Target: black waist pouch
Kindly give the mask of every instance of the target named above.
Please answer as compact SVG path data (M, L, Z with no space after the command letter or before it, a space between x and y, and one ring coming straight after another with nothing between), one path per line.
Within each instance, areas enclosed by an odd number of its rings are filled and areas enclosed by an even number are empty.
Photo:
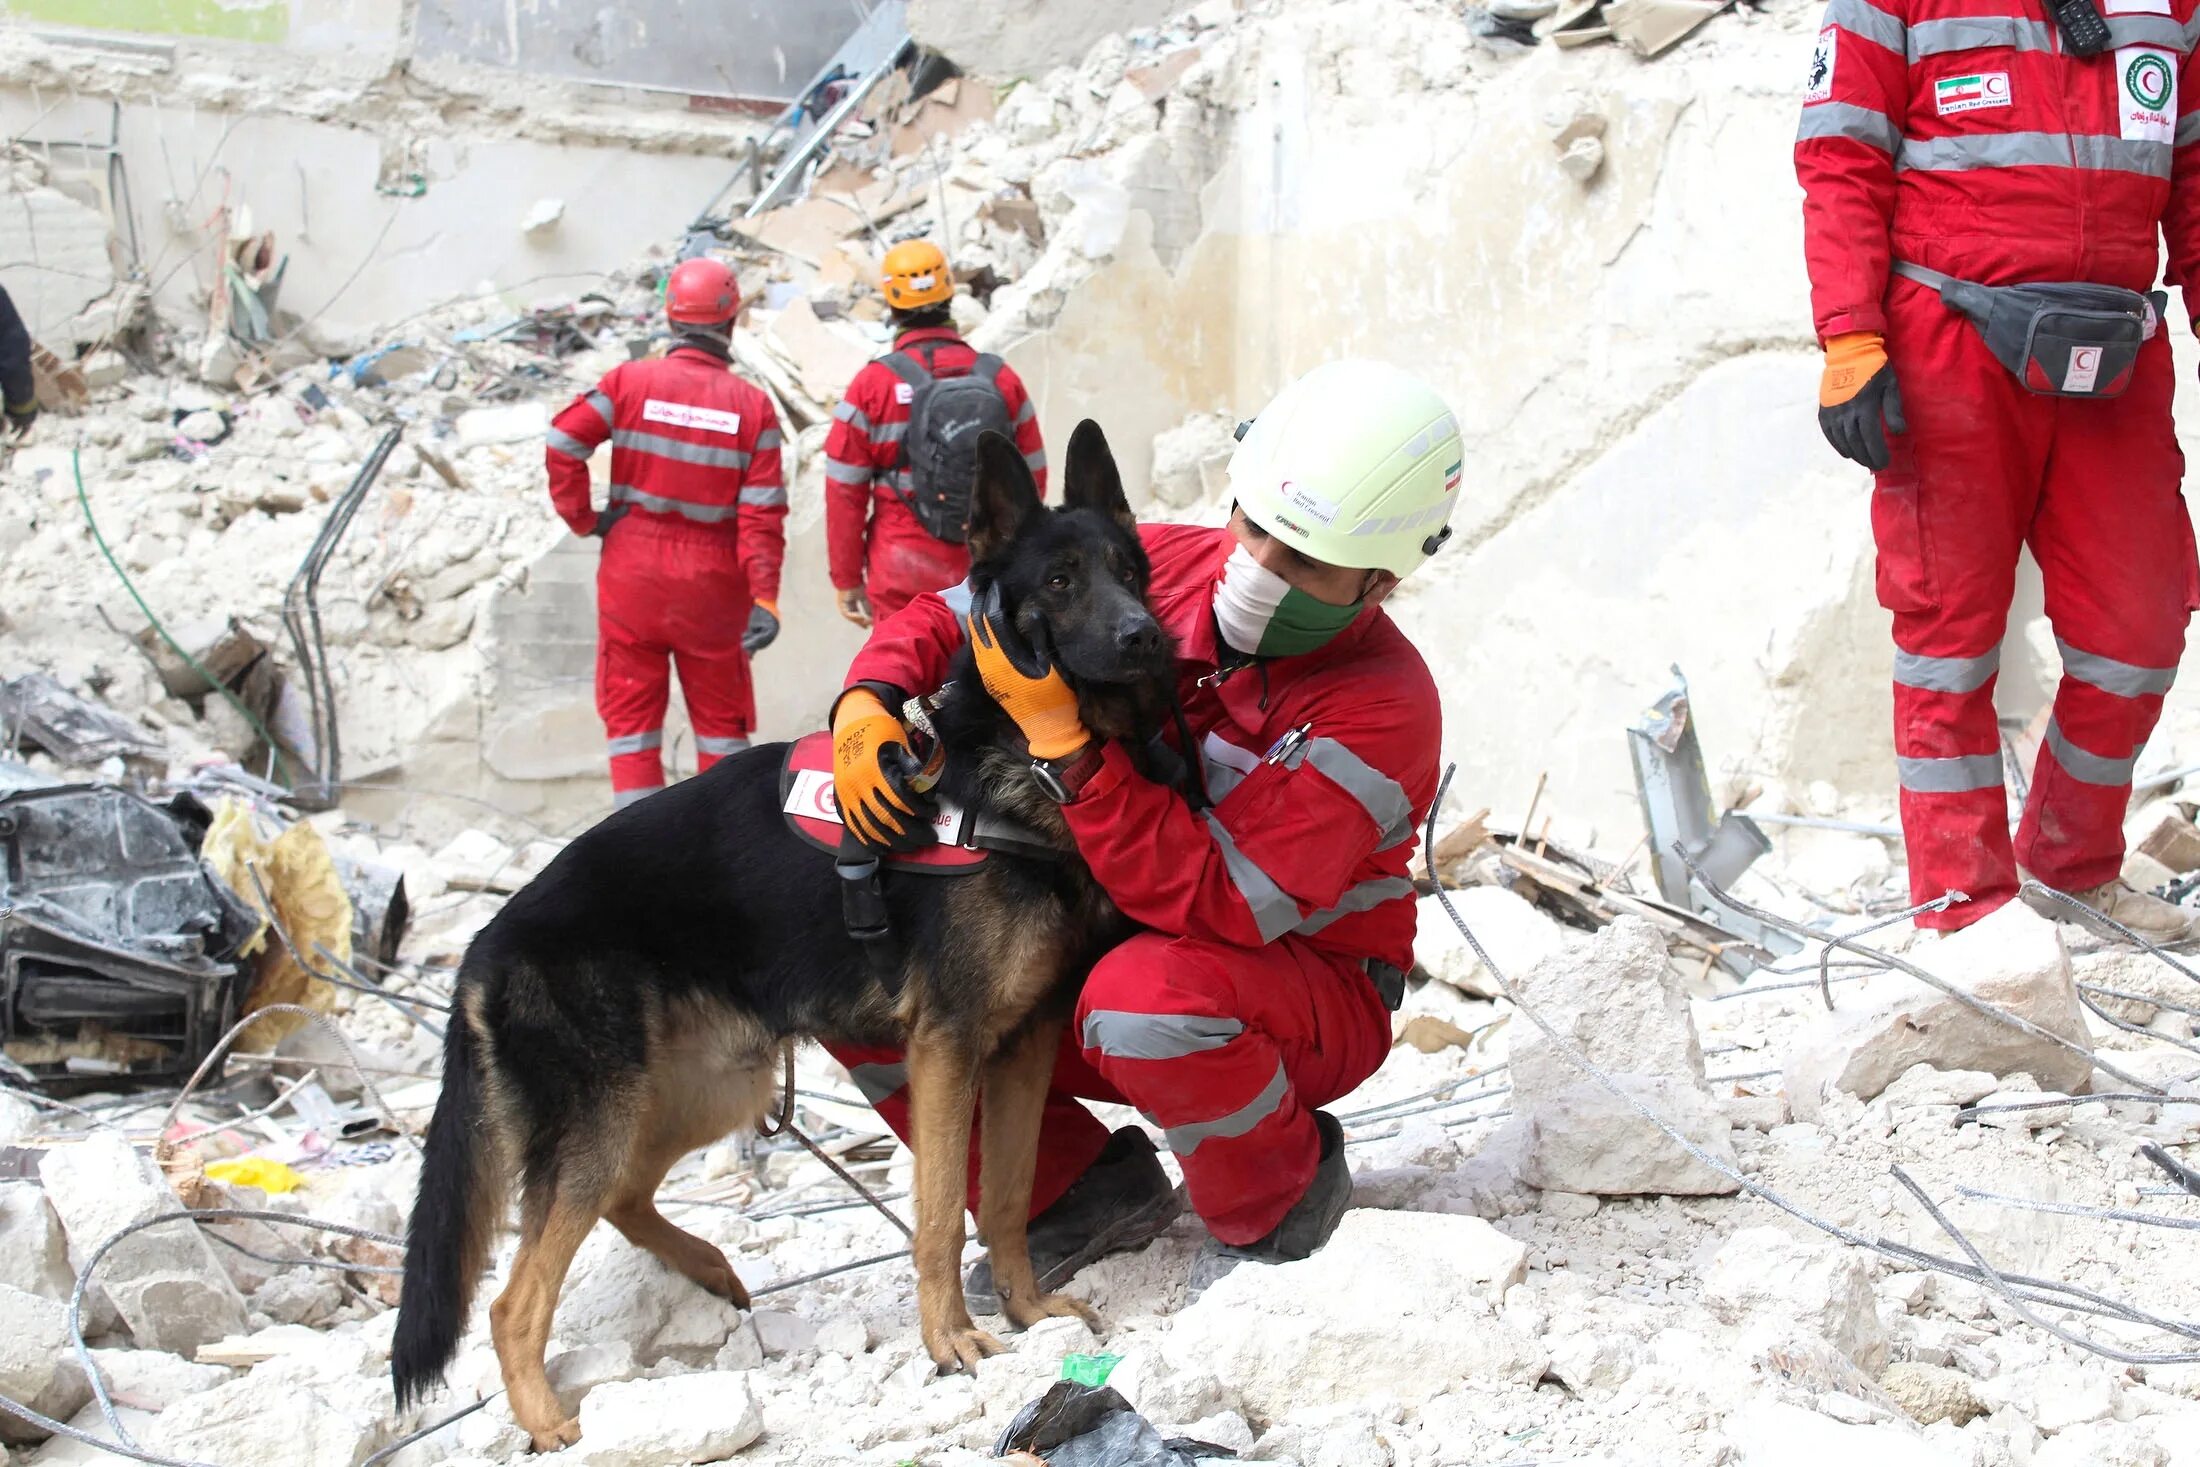
M1896 261L1895 272L1936 290L1945 304L1971 321L1992 353L2028 390L2047 396L2114 398L2128 386L2142 344L2153 336L2167 307L2167 296L2087 283L2045 283L1987 287L1904 261Z

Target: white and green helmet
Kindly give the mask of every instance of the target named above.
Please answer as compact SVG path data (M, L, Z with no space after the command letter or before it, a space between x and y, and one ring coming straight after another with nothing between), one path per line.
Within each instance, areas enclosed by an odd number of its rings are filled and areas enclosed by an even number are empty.
M1421 379L1388 363L1348 358L1318 366L1284 387L1243 433L1228 469L1233 496L1251 521L1312 559L1344 567L1385 569L1402 578L1418 567L1444 541L1463 475L1463 443L1457 420L1439 395Z

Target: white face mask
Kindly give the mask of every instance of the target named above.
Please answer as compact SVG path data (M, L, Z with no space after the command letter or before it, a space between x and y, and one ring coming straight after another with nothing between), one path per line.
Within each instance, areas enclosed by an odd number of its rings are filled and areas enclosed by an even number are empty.
M1276 573L1260 565L1241 544L1229 556L1214 597L1214 613L1223 641L1238 652L1260 656L1286 656L1315 650L1335 638L1355 621L1363 608L1360 602L1337 607L1293 587Z

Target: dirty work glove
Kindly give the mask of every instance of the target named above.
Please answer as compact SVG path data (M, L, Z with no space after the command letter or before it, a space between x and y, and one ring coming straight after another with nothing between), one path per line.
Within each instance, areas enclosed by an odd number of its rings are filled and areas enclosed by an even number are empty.
M832 720L835 800L844 824L866 846L891 851L919 850L937 839L932 822L937 804L913 787L909 777L917 768L904 727L877 695L861 685L842 694Z
M39 415L40 408L36 398L23 403L6 405L7 425L16 437L26 436Z
M626 516L631 510L631 504L624 502L619 502L610 505L597 516L595 525L589 533L593 538L605 538L613 526Z
M963 622L985 690L1019 726L1035 759L1057 762L1078 753L1092 740L1079 715L1076 696L1042 650L1029 647L1008 620L997 585L989 585L975 596Z
M873 614L865 592L859 587L852 587L836 592L837 608L843 618L860 627L869 628L873 622Z
M1825 366L1821 381L1819 422L1827 441L1844 457L1875 472L1886 468L1891 460L1886 433L1906 434L1908 429L1897 384L1879 332L1863 331L1838 335L1825 342Z
M746 655L752 655L769 646L775 639L780 629L780 623L775 603L758 600L753 605L742 640L742 649Z

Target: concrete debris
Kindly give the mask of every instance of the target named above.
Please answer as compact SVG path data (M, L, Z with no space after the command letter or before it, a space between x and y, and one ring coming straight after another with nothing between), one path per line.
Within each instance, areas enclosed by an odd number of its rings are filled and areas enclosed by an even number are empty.
M1735 1232L1720 1245L1703 1272L1704 1298L1715 1314L1731 1325L1753 1320L1779 1328L1798 1327L1817 1335L1865 1371L1875 1371L1885 1363L1889 1346L1878 1317L1868 1264L1858 1253L1815 1236L1803 1238L1777 1228L1751 1227Z
M44 1415L65 1420L90 1398L90 1386L71 1350L64 1306L57 1301L0 1284L0 1394L22 1402ZM0 1411L0 1443L28 1443L44 1439L45 1433L9 1414Z
M1567 944L1558 923L1515 893L1496 886L1473 886L1449 894L1448 900L1503 973L1517 983L1539 964L1564 950ZM1415 955L1429 975L1472 997L1495 998L1500 994L1497 984L1436 897L1422 898Z
M1497 1282L1520 1266L1518 1254L1493 1244L1490 1226L1473 1218L1349 1211L1322 1253L1304 1262L1271 1266L1240 1265L1178 1315L1161 1348L1172 1369L1217 1380L1234 1407L1256 1417L1275 1417L1289 1410L1352 1401L1359 1381L1379 1379L1401 1402L1423 1401L1463 1377L1533 1383L1549 1362L1546 1354L1498 1320L1490 1302ZM1412 1286L1404 1291L1371 1290L1368 1279L1392 1275L1405 1266ZM1135 1395L1132 1401L1149 1415L1162 1414Z
M106 1252L94 1285L107 1298L139 1348L188 1354L205 1344L246 1330L245 1304L197 1228L184 1221L140 1230ZM156 1169L116 1133L95 1133L75 1145L46 1152L38 1176L67 1236L71 1269L81 1271L101 1244L131 1224L181 1209L183 1204Z
M1785 1066L1787 1095L1798 1120L1814 1120L1836 1090L1870 1101L1915 1064L1985 1071L1999 1076L2028 1073L2043 1087L2079 1092L2089 1085L2093 1065L2083 1055L1997 1022L1949 995L1899 972L1872 976L1840 992L1840 1008L1789 1054ZM1917 964L1963 992L2083 1046L2089 1038L2058 926L2013 902L1985 919L1918 953Z
M763 1433L763 1421L746 1375L714 1372L665 1378L606 1383L590 1393L581 1408L581 1441L576 1453L577 1467L654 1467L667 1462L707 1463L725 1460L747 1447Z
M546 235L554 230L565 215L565 201L558 198L544 198L536 202L528 211L521 221L521 233L530 236Z
M1945 1420L1962 1427L1989 1409L1979 1400L1971 1379L1959 1371L1918 1361L1896 1361L1886 1366L1879 1376L1879 1385L1921 1426Z
M91 1352L113 1398L120 1405L147 1411L162 1411L177 1402L231 1381L234 1372L223 1366L195 1363L162 1351L107 1348Z
M357 1393L347 1393L341 1406L328 1393L281 1376L257 1372L180 1400L157 1417L141 1439L149 1449L193 1461L254 1463L256 1467L357 1467L378 1443L382 1432L374 1416L357 1411Z
M58 1298L68 1295L74 1280L61 1223L34 1180L0 1182L0 1284L23 1292Z
M1614 923L1584 947L1554 956L1515 980L1523 999L1632 1096L1679 1128L1712 1155L1734 1164L1729 1124L1705 1084L1703 1057L1682 991L1656 930L1630 917ZM1536 1029L1516 1036L1512 1052L1513 1105L1527 1143L1524 1180L1541 1189L1603 1195L1654 1193L1723 1194L1736 1190L1735 1182L1695 1160L1640 1115L1583 1073Z

